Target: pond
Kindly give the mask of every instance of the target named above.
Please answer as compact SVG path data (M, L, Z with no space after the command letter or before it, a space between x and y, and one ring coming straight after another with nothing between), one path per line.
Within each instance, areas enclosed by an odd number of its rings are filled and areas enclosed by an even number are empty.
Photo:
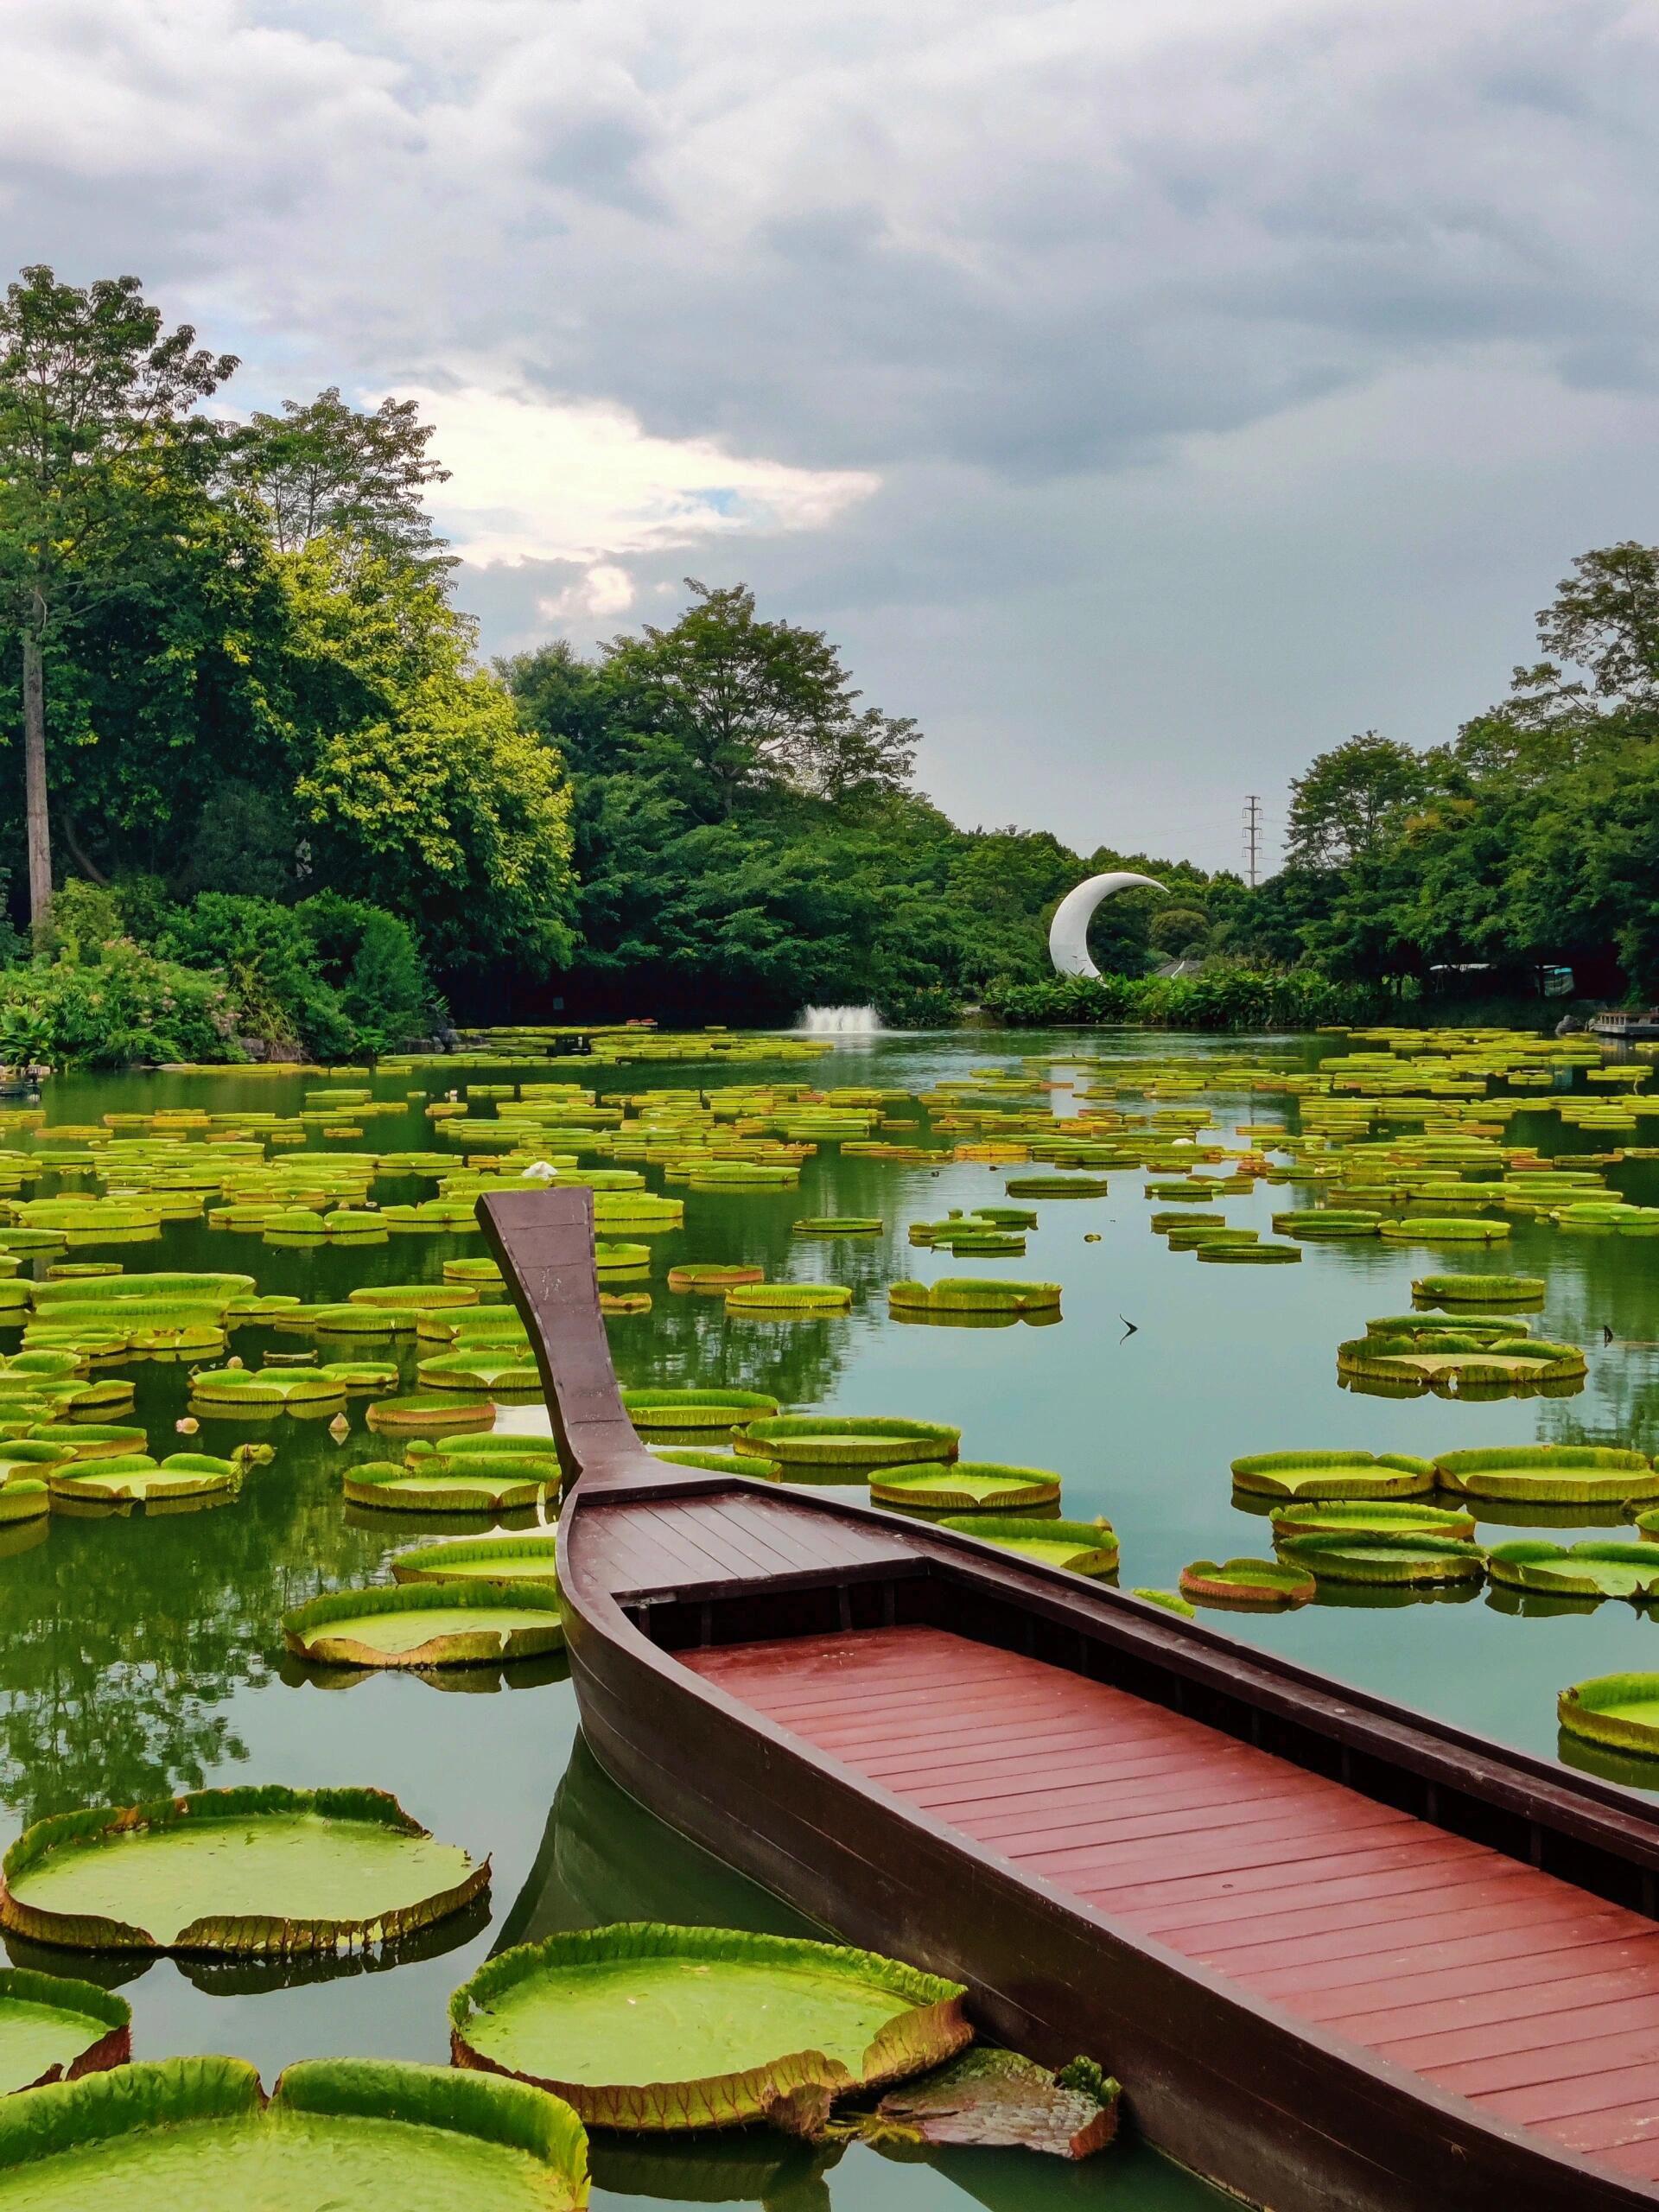
M1204 1267L1150 1232L1141 1173L1115 1170L1106 1195L1043 1205L1023 1261L957 1261L907 1243L908 1224L1001 1196L1008 1171L950 1156L932 1160L902 1165L818 1148L794 1191L686 1193L684 1229L650 1238L652 1310L609 1325L624 1382L753 1387L793 1405L958 1423L963 1456L1059 1471L1067 1518L1110 1517L1122 1541L1123 1585L1172 1586L1187 1560L1268 1550L1268 1524L1234 1506L1228 1463L1242 1453L1329 1446L1419 1453L1540 1439L1659 1448L1659 1240L1569 1236L1544 1221L1516 1221L1509 1243L1471 1258L1376 1241L1306 1243L1300 1266ZM41 1814L235 1782L378 1784L443 1837L493 1861L489 1900L438 1926L393 1967L346 1960L306 1968L106 1961L10 1945L15 1961L119 1980L135 2006L135 2055L223 2050L254 2060L268 2082L293 2058L347 2053L443 2059L448 1993L494 1948L535 1935L632 1917L800 1929L788 1910L672 1835L620 1795L583 1749L562 1661L431 1679L307 1670L283 1658L280 1614L321 1591L384 1578L391 1553L435 1533L429 1520L343 1506L340 1476L352 1462L390 1456L354 1399L343 1439L320 1421L282 1418L257 1428L204 1415L192 1447L219 1453L255 1433L276 1452L219 1510L99 1520L54 1516L43 1539L0 1557L0 1780L8 1840ZM1547 1755L1556 1752L1555 1693L1582 1676L1659 1664L1654 1623L1630 1605L1524 1618L1478 1591L1402 1605L1338 1602L1329 1588L1313 1606L1223 1624L1320 1669ZM1223 2201L1145 2150L1121 2146L1077 2169L1027 2154L959 2152L898 2162L859 2145L834 2160L753 2135L702 2148L598 2149L595 2200L944 2208L964 2198L1036 2212L1063 2201L1172 2212ZM1338 1385L1335 1348L1374 1315L1409 1312L1414 1274L1469 1267L1540 1274L1548 1286L1536 1333L1586 1344L1590 1373L1577 1395L1475 1402L1365 1395ZM963 1033L851 1039L811 1066L556 1068L613 1093L735 1079L873 1084L912 1093L1033 1053L1093 1059L1151 1055L1312 1066L1341 1041ZM475 1235L402 1236L365 1249L283 1249L193 1220L168 1223L159 1242L73 1253L140 1269L245 1270L266 1291L340 1300L358 1285L437 1280L445 1259L482 1249ZM55 1126L174 1107L292 1114L323 1077L238 1072L54 1077L42 1101ZM985 1331L904 1325L887 1313L887 1283L979 1271L1060 1282L1062 1322ZM727 1318L719 1299L670 1294L667 1268L683 1260L760 1263L769 1276L844 1282L856 1294L848 1313L784 1324ZM425 1067L374 1081L403 1110L311 1146L385 1152L433 1147L427 1100L514 1070ZM139 1363L137 1411L159 1457L186 1407L185 1368ZM1297 1118L1294 1099L1221 1090L1205 1094L1219 1128ZM1262 1185L1224 1201L1229 1220L1261 1228L1305 1193ZM823 1243L791 1235L800 1217L880 1216L879 1235ZM1594 1139L1523 1110L1505 1141L1588 1151ZM1659 1161L1612 1166L1611 1184L1644 1204L1659 1202ZM302 1341L251 1328L233 1342L248 1365ZM429 1196L431 1183L377 1181L381 1204Z

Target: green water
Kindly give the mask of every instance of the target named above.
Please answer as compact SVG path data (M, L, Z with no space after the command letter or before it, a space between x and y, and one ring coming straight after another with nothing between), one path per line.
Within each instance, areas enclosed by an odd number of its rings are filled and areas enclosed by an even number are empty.
M845 1160L830 1145L805 1164L798 1192L686 1194L685 1230L650 1239L653 1313L610 1325L625 1382L766 1389L790 1407L959 1423L963 1459L1057 1470L1068 1520L1108 1515L1122 1539L1123 1585L1170 1585L1187 1560L1268 1550L1268 1522L1234 1509L1227 1463L1240 1453L1325 1446L1416 1453L1542 1440L1659 1447L1659 1240L1576 1236L1517 1220L1509 1243L1462 1255L1375 1242L1307 1244L1297 1267L1204 1267L1149 1232L1140 1173L1115 1173L1105 1198L1045 1203L1024 1259L959 1260L907 1244L906 1224L1002 1196L1006 1170ZM276 1446L230 1504L156 1517L68 1517L0 1533L0 1788L10 1834L41 1813L227 1783L372 1783L391 1789L442 1839L494 1861L491 1901L432 1930L394 1966L362 1959L277 1972L257 1965L92 1961L133 2000L137 2056L226 2050L256 2061L268 2082L291 2059L340 2053L442 2059L448 1993L495 1947L556 1929L646 1916L797 1929L791 1914L675 1838L620 1797L582 1749L562 1659L427 1679L304 1668L282 1656L280 1613L324 1590L387 1575L391 1553L437 1534L431 1516L342 1507L339 1473L350 1462L401 1456L400 1439L370 1435L355 1398L343 1443L320 1421L202 1419L199 1436L175 1438L186 1370L150 1363L130 1368L153 1446L225 1453L250 1436ZM1556 1690L1585 1676L1659 1665L1659 1630L1628 1605L1531 1617L1456 1589L1400 1605L1353 1587L1289 1616L1209 1615L1233 1634L1537 1751L1554 1753ZM1134 2212L1191 2212L1219 2200L1146 2152L1116 2149L1079 2169L1022 2154L956 2152L901 2164L855 2147L832 2166L791 2145L748 2139L701 2150L599 2147L596 2197L946 2212L971 2200L1029 2212L1082 2202ZM1338 1386L1335 1347L1373 1315L1408 1311L1413 1274L1466 1268L1545 1274L1550 1291L1536 1333L1586 1343L1591 1375L1579 1396L1478 1403L1362 1396ZM294 1251L194 1223L168 1225L159 1243L110 1248L129 1269L251 1270L263 1290L341 1300L357 1285L438 1279L444 1258L482 1249L476 1236L395 1236L383 1245ZM170 1105L291 1112L317 1077L58 1077L44 1099L54 1123ZM1064 1319L1054 1326L965 1330L893 1322L880 1289L889 1280L978 1274L1060 1281ZM975 1035L882 1039L778 1075L912 1090L1066 1039ZM761 1262L770 1276L845 1282L857 1293L850 1313L798 1322L726 1319L719 1299L668 1294L667 1267L685 1260ZM417 1106L338 1142L348 1150L428 1148L433 1137ZM834 1213L882 1217L880 1235L829 1242L790 1236L797 1217ZM1268 1185L1217 1202L1230 1221L1260 1228L1300 1194ZM599 1087L625 1093L699 1079L687 1067L599 1071ZM1289 1102L1241 1094L1211 1100L1219 1123L1279 1120ZM1213 1052L1203 1039L1089 1039L1090 1052ZM1631 1163L1610 1177L1630 1197L1659 1202L1659 1164ZM1508 1140L1561 1148L1554 1119L1521 1116ZM247 1330L233 1344L247 1363L304 1342ZM87 1961L13 1945L16 1962L87 1973ZM423 1347L408 1337L373 1354L399 1359L407 1387ZM498 1071L454 1070L427 1077L430 1095ZM430 1184L377 1183L381 1203L428 1196ZM446 1516L444 1533L480 1532L491 1523ZM416 1079L400 1074L375 1088L400 1099ZM1484 1541L1534 1531L1482 1522ZM1310 1061L1323 1046L1281 1046Z

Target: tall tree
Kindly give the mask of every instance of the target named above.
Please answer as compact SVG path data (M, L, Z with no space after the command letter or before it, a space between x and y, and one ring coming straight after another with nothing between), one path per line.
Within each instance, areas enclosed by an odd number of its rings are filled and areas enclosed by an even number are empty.
M1293 866L1319 869L1342 868L1370 853L1430 789L1430 769L1422 754L1369 730L1318 756L1292 785L1286 860Z
M49 266L34 265L9 287L0 313L0 589L20 642L30 916L38 937L49 925L52 879L43 661L48 642L63 636L93 602L130 587L170 484L201 476L213 465L222 434L218 426L192 413L236 369L236 358L197 348L190 325L164 334L160 312L143 299L137 278L103 279L86 289L60 283Z
M823 632L758 617L753 591L741 585L714 588L688 577L693 603L671 628L646 626L642 636L617 638L604 649L622 717L639 730L659 733L682 748L690 774L687 796L719 820L728 818L744 791L780 787L841 799L902 789L908 782L914 750L914 722L855 708L860 695Z
M448 474L427 450L435 429L420 422L415 401L386 398L373 410L356 410L343 400L338 387L329 387L308 403L285 402L281 415L257 412L235 441L229 474L256 498L278 550L296 553L322 533L361 543L383 558L405 560L435 574L454 566L433 529L423 499L427 486L448 480Z
M1573 573L1558 585L1556 599L1537 616L1540 641L1549 656L1587 670L1597 696L1643 706L1659 702L1659 549L1628 540L1607 548L1592 550L1573 561Z

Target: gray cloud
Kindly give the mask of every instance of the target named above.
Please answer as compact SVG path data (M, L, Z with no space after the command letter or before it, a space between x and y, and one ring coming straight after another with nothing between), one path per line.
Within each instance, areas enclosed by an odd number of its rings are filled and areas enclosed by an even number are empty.
M1128 0L1111 10L1038 0L813 0L766 10L741 0L11 0L0 73L0 232L12 264L47 257L76 277L133 268L175 313L245 355L245 405L322 384L480 387L628 409L653 440L720 441L733 455L810 472L876 472L882 489L823 518L622 553L639 615L683 570L748 577L773 601L843 636L871 697L924 719L925 776L957 811L1231 859L1243 791L1276 791L1311 749L1371 722L1427 742L1497 691L1554 579L1585 543L1652 531L1659 219L1649 124L1659 92L1659 29L1631 0ZM618 595L581 592L580 568L538 560L462 574L491 645L524 640Z

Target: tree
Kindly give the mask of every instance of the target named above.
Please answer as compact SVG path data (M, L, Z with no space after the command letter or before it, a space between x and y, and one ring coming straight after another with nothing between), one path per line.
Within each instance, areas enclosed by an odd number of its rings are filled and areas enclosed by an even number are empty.
M1369 731L1319 755L1292 785L1286 859L1293 867L1339 868L1367 854L1426 797L1431 784L1424 758L1409 747Z
M305 827L314 887L365 899L411 921L435 965L450 969L511 960L537 970L563 963L570 952L569 795L559 756L523 726L500 683L472 665L473 626L448 603L441 582L422 570L324 533L281 563L291 609L279 709L293 750L295 805Z
M1659 702L1659 549L1625 540L1611 547L1591 551L1574 560L1572 574L1559 584L1555 600L1537 615L1540 640L1548 654L1587 670L1597 696L1647 706Z
M200 480L219 452L219 428L191 412L236 369L235 357L198 349L188 324L163 335L161 313L143 300L137 278L104 279L84 289L60 283L48 266L31 266L9 287L0 314L0 588L20 639L30 918L40 932L48 925L52 886L43 660L48 641L61 637L94 600L131 588L175 483Z
M454 567L433 529L423 497L429 485L448 481L449 474L426 451L435 428L420 423L415 401L387 398L374 410L357 410L343 401L338 387L328 387L310 403L285 402L280 416L257 411L234 442L227 473L256 499L278 551L298 552L322 533L360 543L384 558L406 560L432 574Z
M727 819L745 791L783 788L843 801L901 789L908 782L914 750L915 723L854 706L860 695L823 632L757 616L754 593L744 585L713 588L688 577L693 603L671 629L647 625L642 636L617 638L604 647L607 671L626 724L671 739L683 754L688 799L712 819Z

